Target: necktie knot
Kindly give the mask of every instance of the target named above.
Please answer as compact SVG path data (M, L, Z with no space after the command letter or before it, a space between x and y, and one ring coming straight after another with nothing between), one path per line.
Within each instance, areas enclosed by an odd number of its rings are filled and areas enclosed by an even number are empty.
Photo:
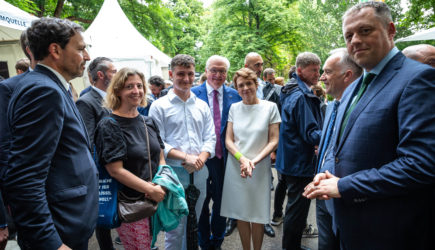
M367 85L370 84L370 83L376 75L377 74L372 73L368 73L364 78L362 83L363 85Z

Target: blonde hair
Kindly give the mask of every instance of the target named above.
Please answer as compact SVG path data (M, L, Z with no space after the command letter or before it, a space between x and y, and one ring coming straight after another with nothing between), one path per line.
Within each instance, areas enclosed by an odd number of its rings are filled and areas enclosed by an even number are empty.
M275 85L276 84L283 86L284 86L284 77L276 77L275 81Z
M237 83L237 79L239 78L243 78L249 81L250 80L251 80L255 83L256 87L258 84L257 75L255 72L248 68L242 68L235 72L233 79L234 86L237 91L238 88Z
M144 74L139 71L135 69L126 67L119 70L113 77L107 89L106 101L104 106L112 110L116 110L120 108L121 104L121 99L119 95L129 77L137 75L141 80L143 84L143 88L144 94L140 104L140 106L147 106L146 94L147 92L146 88L146 84Z

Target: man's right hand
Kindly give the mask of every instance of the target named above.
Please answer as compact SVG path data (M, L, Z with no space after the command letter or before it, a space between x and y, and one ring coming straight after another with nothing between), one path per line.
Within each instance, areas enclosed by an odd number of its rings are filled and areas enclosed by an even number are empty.
M5 228L1 228L0 231L0 245L1 247L1 243L6 242L8 238L9 234L8 232L8 228L6 226Z
M197 163L198 163L199 157L195 155L187 154L186 155L185 159L182 163L182 166L187 170L189 174L194 172L195 171L199 170L200 168Z

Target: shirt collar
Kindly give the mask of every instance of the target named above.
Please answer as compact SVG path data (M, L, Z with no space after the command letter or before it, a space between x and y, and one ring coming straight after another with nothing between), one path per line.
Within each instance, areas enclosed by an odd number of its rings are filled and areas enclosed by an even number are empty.
M184 101L179 97L175 94L173 89L170 89L168 92L167 96L168 96L170 102L172 102L176 101L184 103ZM185 103L195 102L196 98L196 96L191 90L190 92L190 96L186 101Z
M211 95L214 89L211 85L208 84L208 82L206 82L206 86L207 94L210 95ZM222 86L217 89L217 90L219 93L219 95L222 95L223 93L223 84Z
M68 91L69 89L70 88L68 83L64 77L58 72L52 68L44 64L40 63L37 64L47 68L48 69L56 75L57 77L61 82L64 88Z
M387 63L396 55L399 51L397 47L392 48L389 53L369 72L374 74L379 75L384 68ZM364 77L369 73L364 68Z
M94 86L90 86L99 94L100 94L101 97L104 98L106 97L106 92Z

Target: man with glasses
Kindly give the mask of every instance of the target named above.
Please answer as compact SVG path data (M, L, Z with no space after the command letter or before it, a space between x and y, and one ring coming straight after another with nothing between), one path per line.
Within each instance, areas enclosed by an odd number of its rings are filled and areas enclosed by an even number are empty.
M206 102L209 106L214 120L216 138L215 157L207 160L206 165L209 171L209 176L207 180L207 195L204 202L199 222L199 242L202 249L219 249L223 241L225 232L225 218L220 216L220 212L223 184L225 169L225 160L227 156L227 152L225 148L225 136L228 114L231 104L240 101L241 99L236 90L225 86L224 84L230 64L227 58L218 55L213 55L207 60L205 72L207 77L207 81L199 86L192 88L192 92L199 98ZM211 198L213 202L211 218L211 224L209 216L209 205Z

